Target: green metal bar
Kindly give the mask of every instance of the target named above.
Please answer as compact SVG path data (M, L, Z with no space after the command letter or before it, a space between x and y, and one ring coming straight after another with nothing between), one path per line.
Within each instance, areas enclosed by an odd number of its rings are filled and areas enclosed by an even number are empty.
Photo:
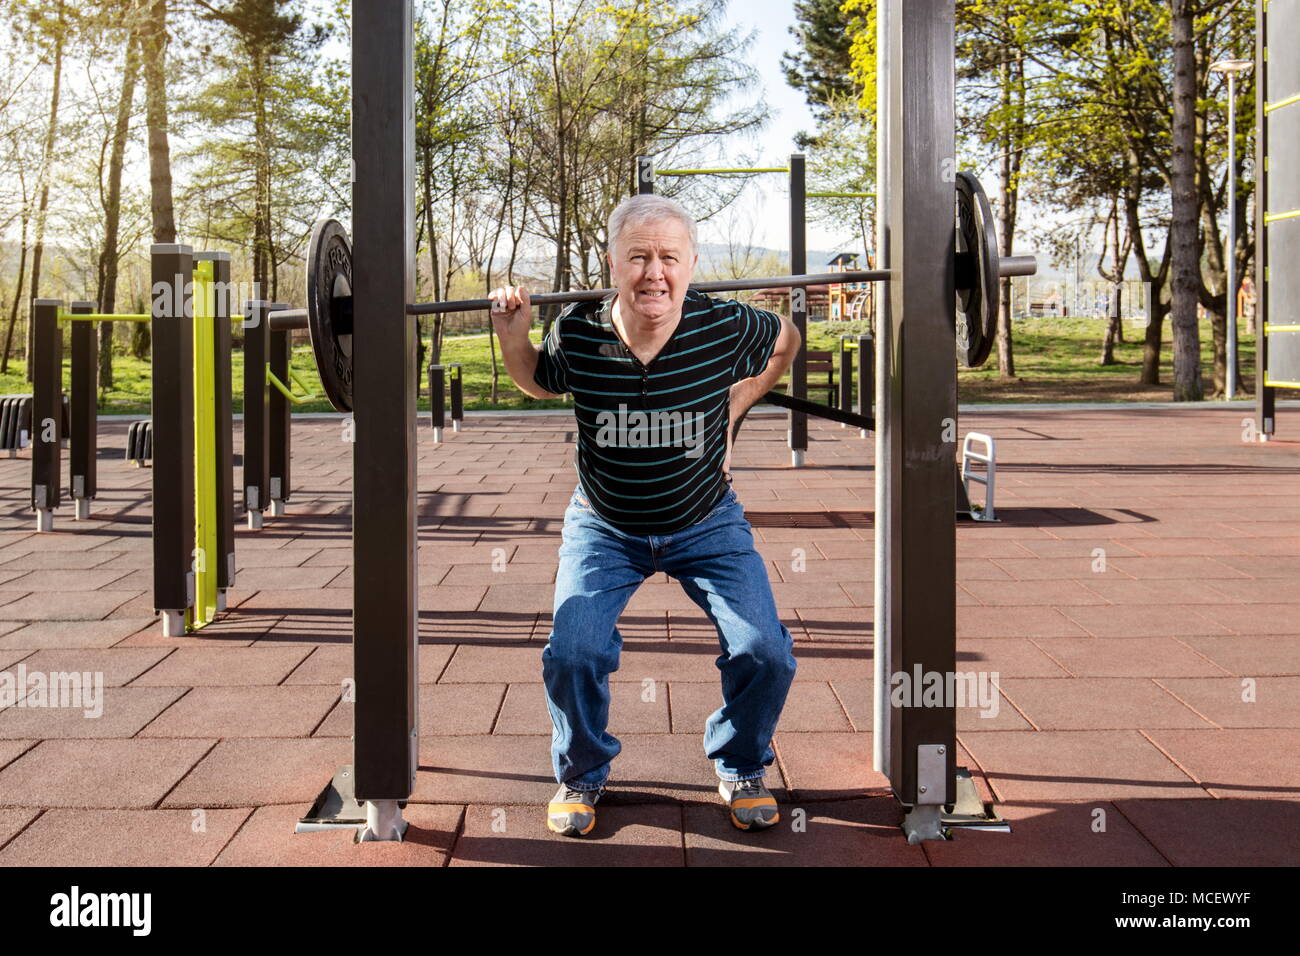
M304 397L304 401L314 399L318 397L310 385L303 381L296 371L291 368L289 370L289 378L294 382L308 394Z
M300 398L292 394L291 390L276 376L271 371L268 366L266 373L268 383L270 384L283 394L287 400L294 404L303 404L317 396L311 395Z
M1274 103L1265 105L1264 109L1265 115L1277 109L1300 102L1300 92Z
M213 315L213 263L208 260L196 262L193 275L194 361L195 551L195 599L192 625L197 629L211 622L217 614L217 563L219 559L217 542L215 349Z
M656 176L718 175L727 174L783 173L789 173L788 167L769 167L765 168L731 168L671 170L655 169Z
M125 321L146 322L151 320L152 316L148 314L111 314L91 313L73 314L60 311L58 317L58 321Z
M811 198L875 198L876 192L852 192L824 191L822 192L806 192L805 196Z

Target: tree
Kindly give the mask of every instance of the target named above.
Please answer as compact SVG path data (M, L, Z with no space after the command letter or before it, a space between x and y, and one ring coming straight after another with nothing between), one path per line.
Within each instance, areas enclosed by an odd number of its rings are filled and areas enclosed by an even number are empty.
M96 300L101 311L112 314L116 308L118 272L121 254L118 245L121 214L121 190L126 145L133 111L134 92L139 65L139 27L135 22L137 9L132 1L127 7L121 84L113 130L107 184L103 200L104 222L104 240L98 260ZM113 383L112 351L114 324L106 321L100 325L99 378L101 388L110 388Z
M960 127L968 146L974 138L977 152L991 151L998 168L999 197L997 203L1000 256L1012 256L1019 208L1019 195L1026 158L1032 151L1037 127L1028 120L1030 85L1026 72L1027 47L1032 41L1033 34L1027 30L1029 0L959 0L957 7L958 25L958 80L964 84L960 97ZM998 369L1003 378L1015 378L1011 315L1011 278L1000 279L1002 290L997 327Z
M253 283L259 294L274 301L281 298L279 267L298 253L320 204L300 196L304 181L315 181L304 171L311 168L313 150L327 151L328 132L313 117L328 97L313 80L314 53L328 37L326 27L308 23L298 0L288 3L273 0L232 0L224 4L198 0L205 21L225 26L234 42L233 54L214 51L210 59L217 69L188 112L218 132L200 147L206 162L196 182L206 204L221 210L209 218L203 230L214 238L251 247Z
M35 218L35 242L32 255L30 298L32 302L40 297L40 284L49 198L50 183L55 160L55 147L57 139L64 48L68 32L68 22L65 12L64 0L57 0L54 19L39 14L40 7L33 7L29 13L37 30L45 35L52 47L51 57L53 69L48 120L37 188L39 197ZM32 350L34 326L29 314L26 377L31 382L33 373L30 360Z
M1196 62L1193 37L1193 0L1170 0L1173 62L1173 104L1171 180L1172 208L1170 231L1173 277L1171 316L1174 353L1174 397L1176 401L1202 400L1202 392L1197 307L1200 253L1198 232L1199 216L1196 182L1195 128L1196 120Z
M854 80L852 50L855 37L861 35L851 29L856 17L867 18L869 9L871 33L874 38L874 0L845 3L841 0L796 0L794 8L798 26L789 28L798 45L797 51L783 54L781 64L788 86L803 92L819 123L833 113L835 104L861 99L862 91ZM803 140L800 145L807 146L813 140Z

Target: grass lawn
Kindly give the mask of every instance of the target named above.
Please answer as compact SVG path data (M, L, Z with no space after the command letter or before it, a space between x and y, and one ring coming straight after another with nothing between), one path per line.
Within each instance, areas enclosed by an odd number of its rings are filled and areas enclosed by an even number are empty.
M1162 343L1159 386L1138 385L1142 359L1144 327L1142 318L1125 323L1124 342L1115 346L1116 365L1099 365L1105 323L1100 320L1080 318L1025 318L1013 324L1013 357L1016 375L1012 380L999 375L996 346L982 369L959 368L958 389L961 403L1172 401L1172 345L1167 322ZM1238 339L1238 390L1253 393L1255 380L1255 338L1241 333ZM1213 392L1213 342L1209 321L1200 324L1200 336L1204 394L1209 398ZM838 323L828 327L820 322L809 335L810 349L838 348L838 330L859 331L853 323Z
M1142 349L1141 319L1125 325L1125 342L1115 347L1117 364L1105 367L1098 365L1104 328L1102 321L1082 318L1029 318L1014 323L1014 358L1017 378L1007 380L998 375L996 349L983 369L959 369L959 397L961 402L1055 402L1168 401L1172 399L1172 364L1169 328L1165 328L1159 386L1138 386ZM466 409L571 408L566 401L528 399L512 385L499 359L499 401L494 405L489 401L491 366L486 333L445 338L442 364L461 363ZM121 355L114 358L114 388L102 392L100 409L103 414L150 414L150 363ZM294 407L299 411L333 411L321 391L309 345L294 349L292 369L322 397ZM861 330L855 323L813 323L808 336L808 348L837 350L840 333ZM1242 334L1238 344L1241 389L1253 393L1255 340ZM0 378L0 394L30 393L22 360L16 360ZM1205 394L1212 394L1212 340L1208 321L1201 323L1201 339ZM243 352L236 350L232 356L235 412L242 412ZM70 363L64 362L64 385L69 386ZM418 401L420 410L428 410L427 394ZM540 342L540 327L532 331L532 341ZM427 375L421 385L427 392Z

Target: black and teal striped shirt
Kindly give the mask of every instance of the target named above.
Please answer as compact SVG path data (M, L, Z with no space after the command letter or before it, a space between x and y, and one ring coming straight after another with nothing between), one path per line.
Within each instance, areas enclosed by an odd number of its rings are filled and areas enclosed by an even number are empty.
M728 489L723 472L729 416L729 388L735 383L764 371L780 332L780 317L731 300L722 300L688 289L679 325L649 366L644 366L621 341L611 322L612 295L601 302L574 303L556 319L540 349L535 382L552 394L573 393L578 432L575 465L583 493L599 516L620 531L641 536L669 534L691 526L710 513Z

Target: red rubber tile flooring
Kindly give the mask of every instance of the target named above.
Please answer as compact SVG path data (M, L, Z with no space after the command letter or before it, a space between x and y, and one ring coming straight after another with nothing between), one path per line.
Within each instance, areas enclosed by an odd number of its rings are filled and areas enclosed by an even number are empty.
M294 491L287 516L254 533L237 524L238 577L227 614L195 636L164 639L151 605L148 473L120 461L126 423L101 423L100 493L90 520L76 524L65 504L53 534L35 535L26 505L29 459L0 459L0 671L102 673L102 712L13 706L0 710L0 865L1206 865L1296 865L1300 846L1300 440L1242 444L1243 409L984 410L963 415L962 429L988 432L998 440L997 524L958 526L958 662L996 684L996 708L959 711L960 761L1013 827L1012 834L958 831L950 842L908 846L900 835L901 811L871 763L871 445L852 430L814 421L807 469L789 468L783 416L751 415L736 451L736 483L801 665L773 744L779 757L767 780L782 804L783 824L763 834L741 834L729 825L701 746L702 723L719 702L714 629L676 583L660 576L643 584L620 622L625 654L612 680L611 730L623 743L595 837L577 842L546 833L540 807L555 789L549 758L550 726L540 681L562 513L574 486L572 421L564 416L475 416L439 447L420 431L420 767L406 843L353 845L349 833L292 834L293 824L349 754L353 707L343 694L350 672L350 462L337 419L295 422ZM1279 427L1300 433L1300 415L1283 409Z

